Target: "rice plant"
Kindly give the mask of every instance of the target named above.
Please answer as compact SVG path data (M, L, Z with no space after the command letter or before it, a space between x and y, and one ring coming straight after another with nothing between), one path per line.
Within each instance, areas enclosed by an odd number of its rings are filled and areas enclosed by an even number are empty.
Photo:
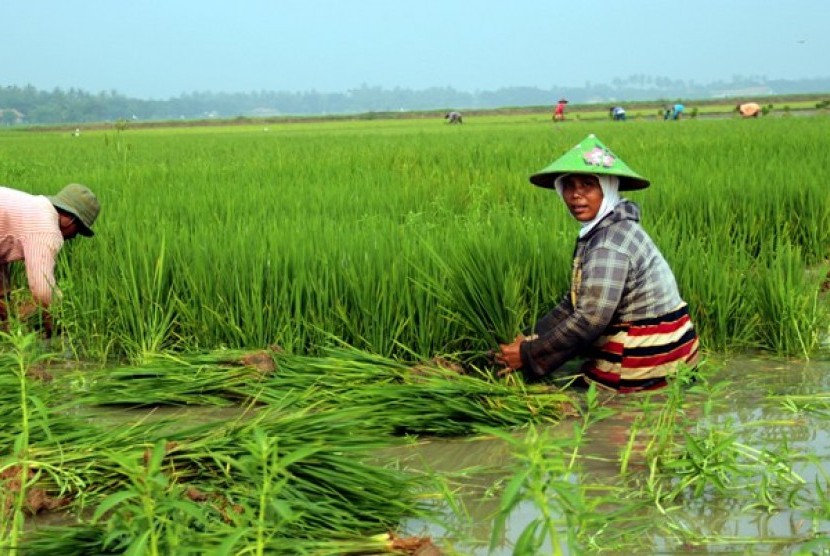
M9 499L0 538L3 549L18 548L23 538L32 553L119 551L192 551L331 554L405 551L407 544L389 533L407 516L434 517L423 501L436 498L435 488L393 466L375 465L375 451L420 436L449 437L520 430L524 441L509 440L520 464L517 478L509 480L493 540L500 543L509 510L530 503L540 512L514 546L516 551L647 547L656 537L703 545L750 542L695 529L683 513L725 496L745 511L772 512L802 500L805 482L791 463L796 457L786 443L758 445L741 437L734 422L708 422L712 402L729 396L714 384L674 385L661 396L635 398L636 411L609 485L585 474L584 440L609 413L590 390L585 400L557 388L494 379L482 354L527 327L558 302L569 286L570 259L577 228L555 193L531 187L526 176L593 131L654 185L628 196L643 207L643 223L673 267L706 351L728 353L747 349L815 359L827 328L827 310L820 293L830 243L826 117L759 120L752 128L727 121L698 121L679 130L642 121L623 126L602 122L574 122L555 134L537 122L503 117L451 134L426 122L341 122L278 126L266 136L252 128L91 132L68 147L59 134L2 132L0 138L22 188L49 193L59 184L81 180L98 193L104 207L94 240L65 246L58 269L63 299L55 310L62 333L46 350L24 328L0 339L1 438L14 449L0 460ZM223 417L199 427L149 416L107 427L96 416L119 407L198 406ZM76 526L26 534L27 488L84 516ZM819 396L782 401L798 415L822 416L826 405ZM573 428L569 442L547 436L541 426ZM259 365L242 359L278 344ZM820 498L811 502L818 524L825 505ZM24 290L20 268L12 274L18 293ZM239 410L229 418L219 408Z
M760 120L752 129L726 121L702 121L678 130L643 121L616 127L604 122L577 122L553 136L546 127L517 118L494 121L450 134L425 122L338 122L301 126L286 125L266 135L249 128L186 130L125 130L118 141L129 146L126 158L102 130L67 148L60 136L47 133L17 134L4 142L6 156L24 166L25 188L44 191L56 182L85 181L100 193L104 209L95 240L69 246L59 272L67 294L60 313L69 350L86 358L126 357L136 361L156 351L201 352L219 348L260 348L276 342L292 353L314 353L334 339L389 357L481 350L529 325L567 291L569 260L577 229L554 192L531 187L526 176L592 131L655 185L628 195L642 206L644 225L670 261L702 335L703 344L719 350L758 348L799 356L815 353L812 336L824 317L806 319L794 328L769 329L771 293L781 286L783 264L789 265L785 286L809 296L817 286L797 270L820 264L828 256L830 210L822 154L826 149L828 120L817 118ZM757 292L748 289L759 278L770 286ZM781 301L802 308L802 298Z

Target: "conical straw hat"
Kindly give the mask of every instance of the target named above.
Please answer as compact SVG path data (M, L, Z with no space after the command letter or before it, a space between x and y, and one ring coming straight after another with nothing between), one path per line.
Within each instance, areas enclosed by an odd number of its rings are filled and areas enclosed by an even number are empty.
M562 156L540 171L529 176L530 182L540 187L549 188L554 188L554 182L559 176L571 173L617 175L620 179L619 191L644 189L649 186L650 182L633 171L609 149L598 140L595 135L591 134Z

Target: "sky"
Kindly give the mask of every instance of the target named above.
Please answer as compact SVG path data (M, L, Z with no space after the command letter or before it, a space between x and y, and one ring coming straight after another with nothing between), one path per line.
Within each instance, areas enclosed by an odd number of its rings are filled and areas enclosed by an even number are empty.
M52 0L3 0L3 25L0 34L0 86L32 86L44 90L76 88L91 93L114 91L135 98L162 100L193 92L314 91L334 94L362 87L421 89L443 86L470 93L509 87L535 87L549 89L604 83L638 74L705 83L732 80L733 76L761 76L773 80L830 77L830 0L696 0L688 3L659 0L409 0Z

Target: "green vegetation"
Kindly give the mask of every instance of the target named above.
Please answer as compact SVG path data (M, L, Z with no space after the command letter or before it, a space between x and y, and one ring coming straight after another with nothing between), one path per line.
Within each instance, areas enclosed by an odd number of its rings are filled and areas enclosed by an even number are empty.
M70 245L60 274L65 301L60 311L65 347L84 359L126 358L135 362L160 351L201 352L216 348L261 348L276 342L290 353L310 353L338 341L385 356L425 361L438 354L457 354L477 364L476 356L509 337L559 300L566 289L575 226L554 193L529 186L526 176L593 131L654 184L651 189L629 195L643 207L644 223L672 265L707 348L720 351L748 347L794 355L811 355L823 330L823 306L817 302L822 275L801 270L824 263L830 243L830 209L823 156L829 126L826 118L657 122L568 122L558 128L536 116L489 116L457 128L418 120L319 123L258 128L157 129L92 132L76 137L49 133L0 135L6 157L0 166L6 184L48 193L71 181L87 182L101 197L103 208L96 238Z
M761 422L749 420L742 424L719 421L713 406L730 384L699 382L691 387L681 378L673 383L665 397L631 400L622 411L635 416L624 432L628 439L619 444L619 459L606 462L609 467L619 464L617 473L601 477L591 473L591 459L585 456L585 439L594 424L588 417L599 414L608 419L608 409L590 404L596 393L589 390L585 422L576 424L570 437L558 437L532 426L522 437L494 431L510 445L516 458L517 470L503 490L489 548L501 547L506 517L520 504L533 504L537 514L517 535L512 554L635 553L670 553L675 550L717 551L725 546L732 553L753 553L753 546L776 552L784 547L804 545L806 552L795 550L786 554L822 554L829 544L823 526L830 515L826 510L825 475L818 460L805 467L785 439L761 442L751 438L754 447L743 443L741 430L765 426ZM729 519L717 515L725 506L731 520L749 514L760 521L788 508L814 517L813 525L794 529L789 536L760 538L752 534L723 535L714 521ZM819 469L818 487L812 493L796 466L814 473ZM781 420L779 424L790 429L803 426L803 422ZM639 403L639 411L631 411Z
M703 119L668 122L639 118L620 124L598 116L553 125L548 114L481 115L455 127L436 120L318 121L295 125L136 129L128 125L71 136L65 132L0 133L0 182L47 194L70 182L87 183L103 201L95 239L72 242L62 255L59 277L64 299L57 313L62 335L46 346L21 322L0 336L0 393L2 424L0 546L29 553L236 554L349 554L406 553L402 523L411 518L438 524L447 531L447 544L482 541L465 535L464 509L451 494L459 477L412 471L376 453L426 437L497 435L510 446L517 475L491 487L500 497L489 546L499 548L512 510L529 503L539 514L514 541L515 553L619 550L670 542L716 547L731 540L702 531L685 513L716 499L730 499L747 516L793 508L812 519L810 529L785 540L825 549L827 472L821 468L809 478L792 464L803 459L782 442L745 441L737 424L718 422L711 408L726 397L727 385L702 380L690 387L681 376L668 391L611 408L593 389L583 394L491 376L484 353L547 311L567 290L575 225L554 192L531 187L526 177L592 132L654 185L628 196L643 207L644 224L670 262L709 355L749 350L803 358L817 358L828 326L826 301L821 298L830 241L830 195L826 160L830 123L825 116ZM593 429L618 412L634 412L609 480L589 474L586 443ZM789 412L789 422L827 416L826 393L771 399ZM167 409L194 405L216 413L207 425L137 413L135 407ZM33 512L71 510L74 523L63 527L26 529ZM26 296L21 268L15 268L16 299Z

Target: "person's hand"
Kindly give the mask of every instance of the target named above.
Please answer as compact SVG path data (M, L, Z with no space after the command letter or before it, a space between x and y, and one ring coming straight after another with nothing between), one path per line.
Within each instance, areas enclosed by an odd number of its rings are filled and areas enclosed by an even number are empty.
M40 307L33 301L27 301L19 305L17 312L17 316L20 321L25 321L32 317L36 314Z
M522 367L521 350L521 345L527 338L523 335L518 335L511 343L499 345L500 351L495 354L495 361L505 367L497 373L499 377L505 376Z
M42 334L44 338L50 338L53 333L53 321L52 316L48 309L40 306L33 301L27 301L20 305L17 311L18 318L22 321L28 321L39 317L39 321L35 323L40 325Z

